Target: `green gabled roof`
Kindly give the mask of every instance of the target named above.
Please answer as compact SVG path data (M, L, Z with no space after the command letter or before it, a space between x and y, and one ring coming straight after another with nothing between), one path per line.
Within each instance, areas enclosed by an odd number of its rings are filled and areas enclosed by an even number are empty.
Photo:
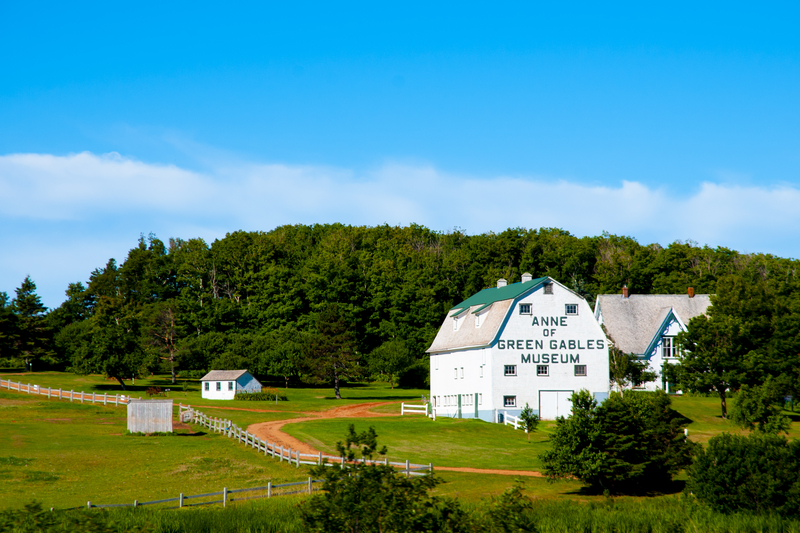
M480 305L482 309L495 302L503 301L518 298L523 294L541 285L546 281L550 279L549 277L542 277L528 281L524 283L520 282L507 285L503 287L496 288L487 288L473 295L467 299L451 308L451 317L456 316L472 306Z

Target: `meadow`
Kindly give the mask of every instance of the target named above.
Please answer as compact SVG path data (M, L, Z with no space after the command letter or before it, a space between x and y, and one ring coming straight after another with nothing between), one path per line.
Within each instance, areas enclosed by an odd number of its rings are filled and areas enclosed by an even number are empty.
M126 435L126 408L122 407L82 404L0 390L0 499L3 508L16 509L35 499L45 507L66 508L84 505L90 500L97 504L144 501L220 490L224 487L241 488L308 479L308 467L298 468L266 458L223 436L202 431L197 427L178 429L173 437L137 437ZM540 470L538 455L547 448L554 423L542 422L528 444L526 435L509 427L473 420L440 418L436 421L420 416L359 419L325 419L285 425L283 430L326 452L333 452L352 422L359 430L374 426L390 457L443 466L514 470ZM145 396L146 388L156 386L173 389L166 394L176 402L195 405L208 415L230 419L242 427L255 422L293 418L343 405L367 402L418 402L426 390L391 389L384 383L343 387L343 401L334 400L331 388L280 389L290 398L286 403L202 400L198 381L182 380L174 387L165 376L155 376L128 387L128 393ZM445 483L435 489L436 495L453 496L477 506L513 485L513 476L438 471ZM740 431L720 416L717 397L682 396L673 398L673 406L690 420L688 437L701 443L723 431ZM119 384L101 377L46 372L21 375L3 374L4 379L96 393L119 393ZM583 493L577 481L550 483L538 477L525 477L527 493L544 501L576 501L601 506L605 498ZM794 417L789 436L800 437L797 414L786 412ZM399 403L375 407L375 411L399 412ZM654 498L621 498L614 501L645 502ZM654 499L677 498L668 494Z

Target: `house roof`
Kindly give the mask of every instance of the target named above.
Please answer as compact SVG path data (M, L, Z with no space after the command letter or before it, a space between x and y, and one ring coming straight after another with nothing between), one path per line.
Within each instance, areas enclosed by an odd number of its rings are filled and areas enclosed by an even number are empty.
M426 352L430 353L461 349L468 349L491 345L503 328L510 308L516 300L538 289L546 282L555 282L550 277L542 277L499 287L484 289L451 308L444 320L432 344ZM475 315L481 312L486 312L484 320L478 329L473 322L465 323L457 330L453 330L450 319L455 316L465 314L465 318Z
M515 299L524 293L537 287L551 278L546 277L542 277L523 282L514 283L501 287L487 288L471 296L462 302L452 307L450 316L454 316L454 313L459 314L467 308L475 306L481 307L472 311L477 312L488 305L496 302Z
M668 318L675 316L684 326L693 318L705 313L711 304L709 295L696 295L691 298L686 294L680 295L631 295L625 299L621 294L597 295L595 313L599 321L604 325L609 336L617 348L626 353L645 355L654 338L659 335L669 322Z
M201 377L201 381L234 381L246 373L248 373L248 370L212 370L202 378Z

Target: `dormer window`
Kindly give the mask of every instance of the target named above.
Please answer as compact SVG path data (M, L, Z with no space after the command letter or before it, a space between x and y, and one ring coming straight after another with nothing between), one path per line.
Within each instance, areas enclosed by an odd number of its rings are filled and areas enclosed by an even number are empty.
M551 283L548 283L544 284L544 294L548 295L552 295L553 293L553 284Z

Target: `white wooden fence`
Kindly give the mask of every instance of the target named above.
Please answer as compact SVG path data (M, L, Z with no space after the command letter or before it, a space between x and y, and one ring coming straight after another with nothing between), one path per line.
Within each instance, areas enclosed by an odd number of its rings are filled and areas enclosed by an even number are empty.
M524 425L522 421L519 417L516 417L505 412L503 416L504 425L512 425L515 430L521 428L522 426L524 430ZM527 433L527 430L524 431Z
M410 404L406 404L404 401L401 405L401 416L408 414L422 414L427 416L429 413L429 408L428 404L416 405Z
M39 395L63 400L67 399L72 402L75 401L95 403L101 403L105 405L111 404L116 406L125 405L131 400L130 396L122 395L118 394L110 395L106 393L101 394L95 393L86 393L82 391L66 391L62 389L56 389L45 387L41 387L35 384L24 384L7 380L0 379L0 388L5 388L23 393Z
M325 455L321 451L317 454L306 454L288 447L268 442L250 433L228 420L211 417L193 409L188 405L179 404L179 416L182 421L195 423L217 433L222 433L272 458L278 458L280 462L286 461L298 467L302 464L307 465L319 465L332 466L339 465L342 469L346 463L345 457ZM407 460L403 462L393 462L385 458L381 460L359 460L359 462L370 464L385 464L399 469L408 476L417 475L429 475L432 471L432 464L414 464Z
M115 504L94 504L90 501L87 502L86 509L99 508L135 507L177 502L177 505L164 508L169 509L222 503L224 507L230 502L263 498L267 498L297 494L310 494L314 491L319 489L324 480L313 480L310 476L307 481L279 484L273 484L269 482L267 486L241 489L229 489L224 487L222 491L195 495L185 495L181 492L178 497L152 501L142 502L135 499L133 503ZM195 499L211 498L222 495L222 499L216 499L187 504L186 500ZM230 494L241 494L253 491L260 494L231 498Z

